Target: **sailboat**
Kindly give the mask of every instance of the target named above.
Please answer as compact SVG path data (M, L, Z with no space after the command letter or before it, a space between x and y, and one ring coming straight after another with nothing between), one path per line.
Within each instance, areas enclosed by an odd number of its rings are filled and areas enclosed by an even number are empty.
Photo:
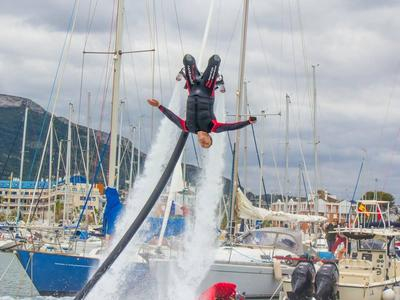
M97 246L89 253L80 253L76 251L66 251L62 248L61 251L40 251L33 249L17 249L17 256L32 281L34 285L41 295L72 295L79 291L84 285L92 271L99 265L100 259L100 252ZM116 171L118 123L118 114L120 102L119 95L119 86L121 59L122 54L121 47L122 26L123 18L123 0L118 1L117 20L117 26L115 42L112 102L112 111L110 141L109 168L108 186L105 191L107 201L103 219L103 233L108 234L113 232L116 218L122 207L116 187ZM86 197L86 204L90 196L90 189ZM75 233L79 227L79 220L74 231ZM69 183L69 174L67 174L67 183ZM80 214L82 218L83 210Z

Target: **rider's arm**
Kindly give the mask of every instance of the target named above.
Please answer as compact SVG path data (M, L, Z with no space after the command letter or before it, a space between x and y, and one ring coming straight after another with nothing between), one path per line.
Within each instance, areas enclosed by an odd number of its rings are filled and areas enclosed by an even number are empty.
M228 123L220 123L216 120L212 120L213 126L211 130L213 132L218 133L226 131L236 130L242 128L255 122L256 120L256 118L254 117L250 117L249 120L245 121L236 122Z
M158 107L161 112L169 119L175 124L182 130L186 132L188 131L187 127L186 126L185 120L182 119L170 110L167 108L161 105L158 106Z

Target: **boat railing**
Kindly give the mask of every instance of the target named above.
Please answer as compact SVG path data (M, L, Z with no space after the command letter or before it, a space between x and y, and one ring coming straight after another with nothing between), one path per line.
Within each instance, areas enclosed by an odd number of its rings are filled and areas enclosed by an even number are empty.
M50 227L42 226L38 227L20 226L11 231L13 234L12 238L16 244L15 248L20 249L27 250L51 252L66 253L75 253L79 255L84 255L94 250L87 246L92 241L89 234L87 239L81 239L77 236L73 236L72 233L59 227ZM100 248L101 251L104 246L103 239L97 239L98 245L93 245L97 248Z
M391 226L390 209L390 201L366 200L360 200L356 202L355 210L356 214L354 219L352 222L352 227L366 227L370 224L374 224L381 225L385 228Z

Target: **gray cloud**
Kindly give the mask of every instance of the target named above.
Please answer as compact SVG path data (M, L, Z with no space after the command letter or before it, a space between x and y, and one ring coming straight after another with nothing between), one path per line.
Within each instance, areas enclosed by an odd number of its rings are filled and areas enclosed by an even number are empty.
M248 97L251 110L256 113L265 108L271 113L283 111L286 92L291 96L290 174L291 192L297 191L297 165L302 160L298 144L297 131L298 127L311 179L313 181L311 86L311 64L321 64L317 69L319 154L321 181L324 187L343 198L351 197L364 149L368 153L360 191L375 189L375 177L379 185L399 197L399 188L398 121L400 117L399 96L399 60L400 46L398 42L400 2L396 1L308 1L251 1L250 6L246 68L246 77L250 82L248 86ZM15 2L5 1L0 2L0 37L2 44L0 51L0 92L31 98L46 107L71 16L73 1L60 0L20 1ZM85 55L83 87L80 92L82 52L85 43L89 5L98 2L86 48L92 51L105 51L114 44L111 30L113 1L92 1L80 1L75 33L72 40L56 113L67 117L68 102L73 101L77 113L82 93L80 121L85 122L87 92L92 92L92 124L108 131L110 115L110 57L95 55ZM213 22L204 59L216 51L222 56L222 67L227 89L227 112L234 112L239 56L241 1L216 0ZM171 94L175 75L181 66L182 53L173 0L156 1L158 49L156 56L155 96L167 102ZM151 95L151 54L124 55L124 67L120 98L126 98L126 107L124 131L127 136L129 123L137 124L139 116L143 116L146 150L150 143L150 109L144 101ZM209 5L202 0L191 1L175 1L179 17L183 51L199 55ZM147 2L127 1L124 35L124 50L147 49L151 47L147 14ZM274 147L281 180L283 175L284 157L284 117L269 117L266 127L265 175L269 191L279 191L270 145ZM254 192L258 191L258 172L254 149L251 144L249 185ZM257 138L261 141L261 121L256 126ZM162 116L156 112L154 116L157 125ZM190 148L190 160L195 161ZM230 173L229 160L226 175Z

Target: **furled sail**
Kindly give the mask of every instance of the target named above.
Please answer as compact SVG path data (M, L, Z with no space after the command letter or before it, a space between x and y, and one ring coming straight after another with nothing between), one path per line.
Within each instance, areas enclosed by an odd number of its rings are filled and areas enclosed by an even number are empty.
M237 196L238 214L239 218L245 219L260 220L276 221L297 222L326 222L327 218L321 216L311 215L292 214L290 213L279 211L274 211L266 209L253 206L251 202L247 198L240 189L238 189Z

